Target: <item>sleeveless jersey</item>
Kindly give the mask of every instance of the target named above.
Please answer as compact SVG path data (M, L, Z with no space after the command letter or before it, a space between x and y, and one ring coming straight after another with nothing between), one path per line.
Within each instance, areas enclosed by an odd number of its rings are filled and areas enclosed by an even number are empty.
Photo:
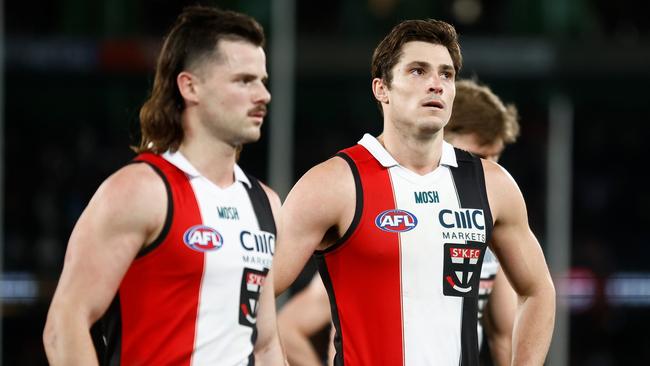
M440 165L432 172L422 176L400 166L375 138L366 134L358 144L339 153L348 163L354 176L356 189L356 209L352 225L333 246L315 254L321 276L328 291L336 333L334 341L336 352L335 365L464 365L478 365L477 318L477 300L480 269L492 229L492 218L488 204L481 160L444 142Z
M157 155L147 153L137 156L134 161L150 165L163 180L167 190L168 207L164 228L156 241L144 249L132 263L121 283L115 299L99 325L105 348L100 354L100 362L105 365L249 365L254 364L253 347L256 336L256 314L259 296L266 276L271 266L275 242L275 226L269 201L258 181L235 166L235 183L226 188L220 188L201 175L180 153Z

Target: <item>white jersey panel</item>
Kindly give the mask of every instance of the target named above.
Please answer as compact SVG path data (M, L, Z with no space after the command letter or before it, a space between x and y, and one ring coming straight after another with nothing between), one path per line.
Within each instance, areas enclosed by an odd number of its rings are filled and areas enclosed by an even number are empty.
M239 316L243 271L244 267L261 271L271 267L272 251L265 253L247 250L242 243L242 237L249 238L245 233L257 233L259 227L255 213L243 183L237 182L225 189L221 189L203 177L194 177L191 181L203 220L203 224L214 229L223 236L223 246L217 250L205 252L205 264L200 296L200 306L198 311L195 341L195 352L192 358L192 365L248 365L248 357L254 349L249 341L252 335L253 328L240 325ZM250 304L254 310L257 304Z
M417 226L412 230L400 233L402 290L404 333L404 356L406 365L457 365L460 359L461 347L462 297L444 296L442 284L444 261L444 244L454 240L443 240L441 227L438 221L439 209L444 208L453 210L459 208L459 203L449 168L445 166L441 166L431 173L424 176L419 176L399 166L390 168L390 174L396 201L396 207L411 212L417 219ZM428 200L417 202L416 195L436 191L439 202Z

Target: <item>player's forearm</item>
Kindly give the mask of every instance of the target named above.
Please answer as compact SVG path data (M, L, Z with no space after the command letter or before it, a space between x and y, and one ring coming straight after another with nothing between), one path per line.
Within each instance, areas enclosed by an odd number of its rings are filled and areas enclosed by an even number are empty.
M256 346L254 351L255 357L255 364L263 366L271 366L288 365L279 338L275 336L267 342L265 344Z
M512 366L525 365L543 365L548 351L554 326L555 314L555 291L550 281L532 295L529 296L519 305L518 314L513 332L513 345Z
M51 314L48 318L43 335L43 340L47 357L49 364L53 366L62 365L98 365L96 353L90 336L89 329L84 322L74 317L64 317Z
M496 366L510 366L512 355L512 339L509 335L507 336L498 336L489 338L490 351L492 356L493 362Z
M286 271L278 271L274 277L274 296L277 297L284 293L293 282L297 276L293 276L292 274L287 274ZM274 267L277 268L279 267L278 263L282 264L276 255L274 258Z
M281 332L282 342L287 353L287 358L292 366L321 366L322 364L308 337L295 330L291 330L281 326Z

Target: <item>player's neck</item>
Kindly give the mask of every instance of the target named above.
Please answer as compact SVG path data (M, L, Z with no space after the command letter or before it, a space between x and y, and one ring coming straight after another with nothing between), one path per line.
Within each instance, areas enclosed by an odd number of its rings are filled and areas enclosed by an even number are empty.
M381 136L379 136L378 140L397 162L402 166L418 174L423 175L430 173L438 167L442 154L442 130L430 138L422 139L411 136L401 133L397 130L385 129Z
M234 167L236 160L236 149L233 147L221 141L206 141L206 139L190 139L186 136L178 149L192 165L206 178L221 188L226 188L234 183Z

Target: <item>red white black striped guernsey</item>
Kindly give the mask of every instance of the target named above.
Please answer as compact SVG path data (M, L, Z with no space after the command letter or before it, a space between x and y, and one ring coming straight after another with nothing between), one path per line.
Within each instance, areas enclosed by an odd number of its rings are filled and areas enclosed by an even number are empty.
M334 342L336 350L335 365L456 365L471 366L478 365L477 323L477 304L478 284L482 261L492 230L492 218L487 199L482 164L477 158L444 142L440 165L432 172L422 176L400 166L374 137L366 134L358 144L337 154L347 161L353 173L356 187L356 210L350 229L331 247L315 255L323 281L328 291L336 333Z
M134 161L150 165L163 180L166 186L168 198L168 210L164 228L157 240L141 252L131 265L121 283L114 301L102 320L92 330L104 342L96 342L101 364L106 365L248 365L254 364L253 347L256 336L256 316L258 299L265 278L271 266L274 250L276 229L268 199L258 181L235 166L235 183L227 188L219 188L203 176L178 152L161 155L141 154Z

